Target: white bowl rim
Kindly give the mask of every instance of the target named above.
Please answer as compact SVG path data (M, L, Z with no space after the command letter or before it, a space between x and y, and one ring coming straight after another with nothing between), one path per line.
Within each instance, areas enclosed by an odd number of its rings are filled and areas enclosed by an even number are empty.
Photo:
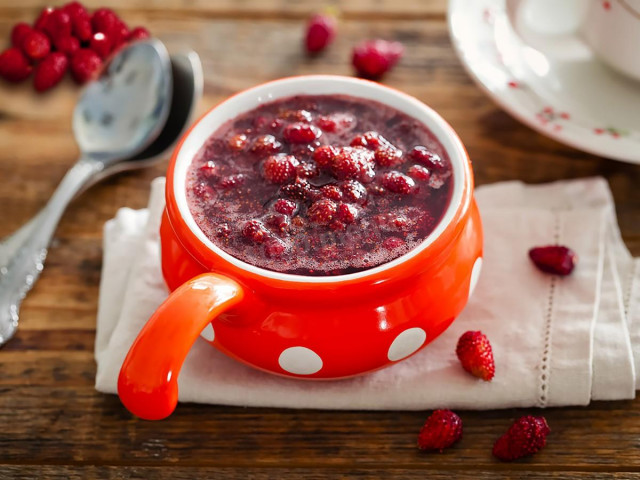
M322 284L351 281L375 275L392 268L418 255L446 230L453 220L462 202L465 183L471 188L470 171L467 152L455 131L438 113L414 97L389 87L370 81L349 77L330 75L307 75L280 79L261 84L238 93L215 106L195 124L179 147L174 167L172 188L179 213L187 226L199 241L219 257L241 269L268 279L284 281ZM422 122L436 137L448 153L453 169L453 191L448 207L437 226L419 245L403 255L391 261L369 269L353 273L331 276L309 276L285 273L265 269L237 259L214 244L198 226L188 206L186 194L186 175L191 162L206 140L225 122L264 103L297 95L323 95L327 94L346 95L358 98L373 100L390 106Z

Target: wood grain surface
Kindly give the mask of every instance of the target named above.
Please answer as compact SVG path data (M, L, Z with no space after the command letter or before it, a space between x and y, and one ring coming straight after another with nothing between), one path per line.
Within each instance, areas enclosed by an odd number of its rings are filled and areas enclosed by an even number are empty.
M91 189L74 202L61 222L41 279L22 305L20 331L0 353L0 478L107 479L273 478L416 479L571 478L625 480L640 477L640 401L599 403L583 408L550 409L543 412L552 428L548 447L537 456L511 465L495 462L490 453L493 442L523 410L461 412L465 427L464 440L444 454L423 454L415 448L416 435L428 412L347 412L252 409L182 404L167 421L152 423L130 417L116 397L99 394L93 388L95 369L93 346L101 256L102 225L122 206L143 207L148 197L150 180L164 173L166 161L146 170L116 176ZM589 155L560 144L525 127L497 108L467 77L451 47L445 21L446 0L362 0L322 2L311 0L115 0L107 2L131 24L144 24L173 50L191 46L201 54L205 71L205 96L199 107L201 111L239 90L273 78L306 73L351 74L350 49L355 42L368 37L396 38L406 44L406 57L384 81L421 99L439 111L459 133L473 160L477 184L516 179L534 183L597 175L606 176L611 186L624 239L634 254L640 255L640 168ZM48 95L36 96L29 85L16 86L0 85L0 237L12 232L41 208L78 154L69 123L77 90L69 80ZM318 58L308 59L301 50L304 19L324 4L336 6L341 12L339 36L329 50ZM0 47L15 22L34 20L43 0L0 0Z

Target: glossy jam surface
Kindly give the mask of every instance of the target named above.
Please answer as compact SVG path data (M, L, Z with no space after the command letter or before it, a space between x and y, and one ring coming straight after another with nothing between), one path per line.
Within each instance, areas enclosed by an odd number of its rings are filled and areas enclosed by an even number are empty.
M339 275L361 271L389 262L416 247L433 231L449 204L453 187L452 168L444 147L423 124L395 109L373 101L338 95L297 96L262 105L224 124L207 140L190 165L187 176L187 201L195 221L209 239L227 253L243 261L268 270L301 275Z

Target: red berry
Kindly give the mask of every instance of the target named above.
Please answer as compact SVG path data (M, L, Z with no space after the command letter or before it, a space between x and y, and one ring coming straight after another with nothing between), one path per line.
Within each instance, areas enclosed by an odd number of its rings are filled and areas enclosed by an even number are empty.
M331 171L336 178L341 179L355 179L366 183L371 181L375 175L373 167L373 158L374 154L370 150L360 147L343 147L338 152L331 166Z
M93 14L91 18L91 22L94 32L99 32L107 34L113 34L119 23L119 19L115 13L111 9L105 8L101 8L96 10Z
M383 248L384 248L391 251L404 246L405 245L405 241L397 237L387 237L383 242L382 244Z
M379 78L396 64L403 54L404 49L401 43L382 40L371 40L360 43L353 50L352 63L359 75L366 78L376 79Z
M101 32L96 32L92 37L90 41L89 48L100 56L100 58L105 59L111 52L113 45L111 39L108 35Z
M273 207L276 212L286 215L292 216L297 209L297 205L294 201L287 199L279 199L274 203Z
M356 120L353 115L346 113L334 113L328 116L322 116L317 119L316 123L324 132L337 133L339 134L347 131L351 129L355 126Z
M13 47L3 51L0 55L0 77L11 82L20 82L29 76L32 70L32 68L26 56L17 48Z
M264 178L273 183L282 184L288 183L292 181L296 178L296 167L298 163L297 159L291 155L282 154L272 155L265 160L263 167Z
M430 179L431 175L430 171L426 167L419 165L413 165L408 169L407 174L411 177L417 180L426 181Z
M110 35L112 39L113 45L113 49L115 50L129 41L130 33L129 29L125 23L120 20L117 21L115 26Z
M310 188L309 184L304 181L300 181L299 179L294 183L285 185L280 188L280 193L285 197L289 198L293 200L300 201L304 200L308 198L310 194Z
M50 38L54 40L59 37L66 37L71 36L72 30L71 18L68 13L60 9L55 9L48 17L44 26L44 31L48 34Z
M128 41L135 41L142 40L146 39L150 37L150 33L149 32L146 28L139 26L133 29L129 34Z
M486 381L490 381L494 377L495 371L495 364L491 346L487 337L481 331L468 331L459 338L456 349L456 354L463 368L474 376Z
M218 173L218 168L216 164L212 161L208 161L199 167L199 171L203 174L204 177L209 178L214 178Z
M375 150L386 147L390 147L395 148L387 139L378 133L374 131L368 131L364 133L353 138L351 142L351 146L355 146L366 147L371 150Z
M297 110L286 110L280 111L278 115L279 119L291 121L304 122L310 123L313 119L311 112L303 109Z
M382 178L382 186L393 193L404 194L409 194L413 192L415 188L415 182L411 178L396 171L385 172Z
M322 199L312 204L308 211L308 215L309 219L315 223L322 225L326 225L329 224L336 214L337 210L336 204L332 201L327 199Z
M316 127L307 123L298 122L286 126L283 132L284 139L289 143L297 144L310 143L321 135L320 130Z
M375 159L378 164L384 167L389 167L396 166L402 164L405 160L402 151L394 147L381 147L375 151Z
M246 222L242 230L243 236L254 243L262 243L270 237L269 232L266 228L263 223L256 219Z
M272 238L267 241L264 247L264 252L266 257L271 258L280 258L284 254L287 249L286 243L282 240L278 238Z
M68 60L65 54L60 52L52 52L43 61L39 63L35 70L34 81L34 86L37 92L42 92L48 90L60 82L67 70L68 64Z
M46 27L48 23L51 16L55 10L53 7L45 7L41 12L34 24L34 29L45 32L46 31Z
M577 261L577 256L572 250L567 247L558 245L551 245L549 246L532 248L529 252L529 256L536 266L542 271L548 273L564 276L571 274Z
M245 178L244 174L237 174L231 175L225 177L220 180L219 187L226 189L234 189L244 184Z
M341 185L341 189L343 193L345 198L349 201L355 203L364 203L366 199L367 195L367 190L362 184L357 181L353 180L348 180Z
M296 167L297 175L302 178L311 178L315 177L320 174L317 165L313 163L303 162Z
M15 25L12 30L11 35L11 41L13 46L18 48L22 48L22 43L27 34L33 31L32 27L26 23L22 22Z
M358 211L356 207L349 204L342 203L338 205L336 215L338 220L344 223L353 223L357 217Z
M246 134L237 134L228 139L228 145L232 150L239 151L243 150L246 145L248 141Z
M423 165L433 171L440 171L444 169L446 165L440 156L423 146L416 146L409 152L408 156L413 160Z
M68 37L60 37L56 39L55 44L56 49L60 52L64 54L68 57L72 57L74 53L80 49L80 43L77 37L70 36Z
M82 84L86 82L96 75L102 64L102 61L98 54L91 50L82 48L76 52L71 59L70 66L71 74L76 82Z
M28 57L34 60L41 60L49 54L51 50L51 43L46 34L36 30L34 30L25 35L22 44L22 49L25 54Z
M68 14L72 18L79 15L88 14L86 9L81 3L76 1L73 1L66 4L61 9Z
M322 50L328 46L334 38L336 29L336 21L334 17L330 15L316 14L310 18L307 28L305 43L307 51L310 53L316 53Z
M463 431L462 426L462 422L459 416L450 410L435 410L432 415L428 417L425 423L421 429L418 438L418 448L422 450L434 450L442 452L445 449L450 447L461 439Z
M322 186L321 191L323 196L329 199L338 201L342 199L343 195L341 189L337 185L333 184Z
M256 138L252 144L251 151L259 155L264 156L276 153L280 151L282 145L276 139L273 135L263 135Z
M228 239L231 233L231 229L227 223L222 223L216 230L216 236L220 238L227 239Z
M277 231L285 232L289 228L290 224L290 219L288 215L282 214L275 214L268 216L266 221L268 225L273 226Z
M550 429L544 417L538 417L527 415L516 420L510 427L507 432L496 441L493 448L493 455L497 458L503 461L512 461L527 456L533 455L542 449L546 444L546 437L550 433Z
M314 151L313 158L317 165L321 168L325 169L329 169L338 153L338 150L334 147L329 145L325 145L319 147Z

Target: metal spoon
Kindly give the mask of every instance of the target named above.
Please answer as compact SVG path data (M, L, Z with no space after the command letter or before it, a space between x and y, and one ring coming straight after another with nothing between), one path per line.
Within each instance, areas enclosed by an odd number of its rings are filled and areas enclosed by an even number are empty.
M82 152L81 158L67 174L49 202L32 220L0 244L0 347L12 337L17 328L20 303L41 272L49 243L59 220L68 203L77 195L98 181L118 172L144 167L162 158L162 154L177 140L188 123L202 91L202 72L199 57L193 52L172 56L170 60L163 45L156 40L133 45L114 58L98 81L102 88L98 89L92 85L86 90L74 113L74 131L77 137L85 135L79 142ZM109 98L123 81L128 88L132 98L124 98L118 93L117 102L126 102L128 112L137 114L137 129L108 128L110 125L131 120L120 116L120 105L106 101L101 95ZM110 108L113 112L111 118L97 123L86 121L86 113L92 121L92 114L105 114ZM131 103L149 99L147 92L155 92L155 102L130 108ZM115 145L113 149L96 134L99 130L110 136ZM137 84L142 93L131 88ZM167 68L172 72L167 77ZM117 132L122 138L113 136ZM89 128L92 123L96 130ZM171 88L172 80L176 87ZM97 95L99 101L94 104Z

